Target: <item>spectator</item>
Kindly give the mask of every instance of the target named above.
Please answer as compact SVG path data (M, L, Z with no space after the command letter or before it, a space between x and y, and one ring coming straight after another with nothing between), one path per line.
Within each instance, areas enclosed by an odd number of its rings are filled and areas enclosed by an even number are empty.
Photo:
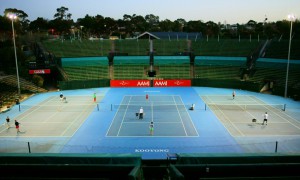
M18 134L20 132L19 128L21 127L19 127L20 123L16 120L15 119L15 124L17 131Z
M143 107L141 107L139 113L139 119L143 119L143 116L144 112Z

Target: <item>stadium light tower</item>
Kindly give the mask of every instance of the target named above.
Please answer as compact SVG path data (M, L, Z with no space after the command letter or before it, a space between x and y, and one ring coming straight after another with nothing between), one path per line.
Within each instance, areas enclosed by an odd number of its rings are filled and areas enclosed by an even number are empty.
M288 81L289 69L290 53L291 46L292 32L292 24L295 19L295 16L291 14L289 15L288 16L288 21L290 21L290 29L289 44L288 53L287 66L286 75L285 90L284 96L285 98L287 97Z
M8 14L7 16L10 20L11 18L12 24L13 39L14 47L15 61L16 65L17 81L18 91L18 95L20 99L20 93L21 95L20 88L20 83L19 76L18 67L18 63L16 49L15 36L14 25L13 21L17 19L17 16L14 14Z
M81 36L82 36L82 28L85 27L81 25L80 27L81 31ZM80 38L81 38L81 37L80 37Z

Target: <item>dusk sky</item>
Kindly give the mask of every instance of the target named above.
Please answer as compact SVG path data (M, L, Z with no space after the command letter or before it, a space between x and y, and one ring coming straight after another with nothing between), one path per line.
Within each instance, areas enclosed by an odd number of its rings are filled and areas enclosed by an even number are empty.
M298 20L299 19L300 13L300 0L0 0L0 12L3 16L5 8L15 8L23 11L28 14L28 19L32 21L40 17L50 20L52 20L57 8L63 6L69 8L68 13L72 13L72 19L76 22L78 18L82 18L87 14L91 16L94 16L98 14L106 17L110 17L116 19L122 19L124 14L132 15L134 14L144 16L148 14L152 14L159 16L160 20L168 19L173 21L179 18L183 18L187 21L194 20L200 20L204 22L209 21L232 24L238 23L243 24L251 20L259 22L263 22L266 16L268 18L268 22L274 22L286 19L288 14L294 14Z

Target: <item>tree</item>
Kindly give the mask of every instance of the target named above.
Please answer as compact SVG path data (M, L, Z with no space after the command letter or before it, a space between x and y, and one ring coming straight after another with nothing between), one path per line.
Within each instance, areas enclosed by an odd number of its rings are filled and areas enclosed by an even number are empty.
M215 23L211 21L207 21L209 22L206 22L206 34L210 36L217 36L219 32L219 26Z
M90 35L95 33L95 27L96 22L94 17L90 16L87 14L84 18L80 18L77 20L77 24L80 26L83 26L84 27L83 31L88 35L88 37L92 36Z
M264 26L264 35L265 33L266 38L271 39L275 37L281 36L280 35L280 33L276 25L276 23L272 22L274 23L265 23Z
M7 8L6 10L5 8L4 15L6 16L10 13L14 14L18 17L19 21L23 22L26 21L26 20L28 16L24 11L13 8Z
M7 8L6 10L5 8L4 15L6 16L11 13L11 14L15 14L18 18L18 21L16 21L15 26L16 31L21 31L22 33L26 32L27 28L28 30L29 22L30 22L27 18L28 16L24 11L13 8Z
M184 19L180 18L176 20L175 19L174 24L173 31L178 32L184 32L184 28L186 25L186 21Z
M284 36L282 37L287 39L289 38L290 28L290 22L286 20L282 21L278 21L276 22L276 26L278 29L280 33L280 36Z
M186 25L185 31L188 32L200 32L205 31L206 27L206 25L200 21L189 21Z
M61 7L56 9L57 13L54 14L54 18L56 19L63 20L65 19L66 20L68 19L69 20L71 19L71 15L70 13L66 14L69 9L63 6Z
M99 36L100 36L104 34L105 32L105 24L106 26L109 25L113 26L114 23L110 23L115 20L112 19L109 19L109 20L105 18L101 15L96 15L94 18L93 27L95 35L96 33L98 37ZM109 21L109 23L106 22Z
M160 28L158 26L159 24L159 17L152 14L148 15L145 16L145 20L146 22L148 27L145 28L148 29L150 31L156 31Z
M146 28L146 23L147 25L146 21L143 16L136 16L136 14L133 14L131 21L132 28L133 32L143 32L149 29Z
M11 32L11 24L10 20L6 17L4 16L0 16L0 25L1 23L0 30L2 32L9 32L7 31Z
M57 13L54 14L54 17L55 19L49 22L50 26L50 28L54 28L55 29L62 34L68 34L72 25L73 27L73 23L74 24L72 19L71 18L72 14L66 12L69 10L69 9L63 6L61 7L56 9Z
M168 32L172 31L172 29L174 25L174 23L168 19L161 21L159 23L160 30L164 32Z
M29 25L29 29L34 32L41 31L39 30L43 31L47 31L49 27L49 24L47 20L40 17L39 16L36 20L32 21Z

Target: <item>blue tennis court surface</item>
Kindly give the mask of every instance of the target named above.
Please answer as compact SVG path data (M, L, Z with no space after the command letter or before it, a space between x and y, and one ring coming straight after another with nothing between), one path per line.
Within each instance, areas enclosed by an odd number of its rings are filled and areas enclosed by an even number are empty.
M152 95L146 99L146 95L127 95L123 97L121 104L112 106L112 110L116 110L116 114L111 125L107 134L107 136L116 136L120 137L125 136L151 136L149 126L151 121L153 122L155 131L152 136L171 137L179 137L198 136L197 130L195 128L184 103L179 95ZM144 111L142 120L139 116L139 110L141 107Z
M29 107L20 111L18 106L14 106L11 110L1 114L0 139L0 152L28 152L28 141L31 147L31 152L46 153L133 153L142 154L143 159L165 159L168 153L249 153L274 152L275 142L279 142L278 152L300 152L300 103L286 98L270 95L240 90L236 90L236 98L233 103L231 94L233 89L228 89L197 87L189 87L185 88L101 88L63 91L68 101L67 103L59 102L59 92L52 92L36 95L20 103ZM220 108L215 109L210 105L209 109L205 110L205 103L234 104L240 106L250 103L265 107L256 109ZM269 109L270 117L267 127L259 124L253 125L251 121L254 115L261 122L260 114ZM10 116L11 120L18 119L21 123L21 133L17 134L15 128L6 129L5 122L6 116ZM269 104L286 104L287 110L281 111L269 108ZM144 110L144 117L140 120L136 114L142 106ZM152 120L154 124L154 134L150 134L149 125ZM93 102L93 93L97 93L97 102ZM194 110L188 109L192 104L196 104Z

